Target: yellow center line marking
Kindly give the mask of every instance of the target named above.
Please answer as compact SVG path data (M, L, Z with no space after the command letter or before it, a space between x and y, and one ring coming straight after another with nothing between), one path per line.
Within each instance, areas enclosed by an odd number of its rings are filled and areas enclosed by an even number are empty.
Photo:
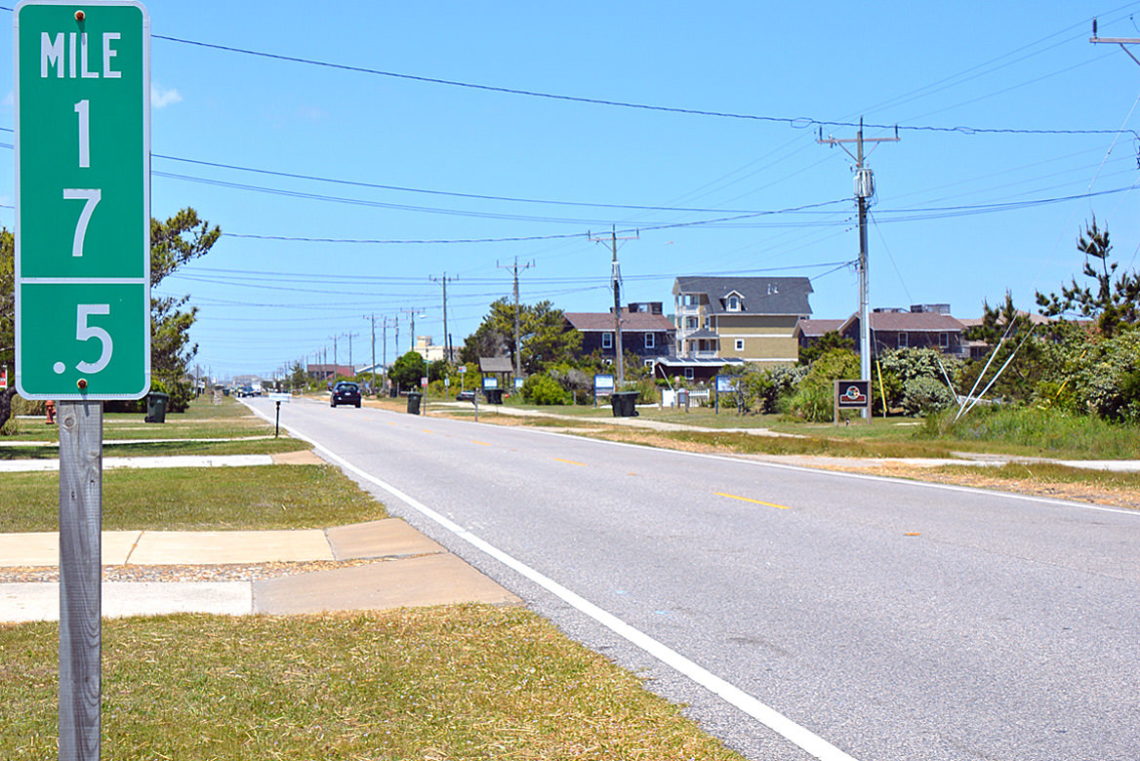
M558 458L554 458L556 461L577 466L586 467L586 464L579 462L566 459Z
M790 509L790 507L768 502L731 494L719 492L714 492L715 495L746 502L758 504L783 510Z
M477 445L486 446L494 446L490 443L477 440L471 440L471 442Z
M433 431L429 429L422 429L422 432L425 433L429 434L433 433Z

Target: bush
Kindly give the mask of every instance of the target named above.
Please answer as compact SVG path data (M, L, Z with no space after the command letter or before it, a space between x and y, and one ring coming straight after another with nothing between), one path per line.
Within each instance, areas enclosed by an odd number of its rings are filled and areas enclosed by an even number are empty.
M1092 345L1079 361L1079 368L1074 377L1074 389L1078 404L1084 410L1106 419L1136 423L1140 421L1140 330L1124 331L1113 338Z
M522 386L522 394L525 401L540 405L563 405L572 403L572 395L564 389L558 381L545 374L536 374L528 377Z
M639 404L657 404L660 399L660 392L657 385L652 378L644 377L625 390L634 390L638 391L639 395L636 401Z
M813 363L786 406L787 412L810 422L823 422L833 419L834 411L834 381L838 379L859 377L859 359L851 350L835 349L824 353Z
M904 382L901 403L905 412L910 415L927 414L950 408L954 405L955 400L953 395L944 383L927 377L916 377Z

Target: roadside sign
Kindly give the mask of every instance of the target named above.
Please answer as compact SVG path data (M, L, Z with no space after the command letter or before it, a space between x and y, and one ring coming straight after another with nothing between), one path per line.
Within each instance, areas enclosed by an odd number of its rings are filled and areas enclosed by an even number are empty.
M16 202L15 293L16 319L16 385L21 395L33 399L80 400L133 399L147 395L150 379L149 122L149 23L144 7L129 0L92 1L32 0L18 4L15 13L16 90L15 94Z
M731 393L736 390L733 376L723 375L717 375L715 381L716 391L719 393Z
M870 380L835 380L834 385L834 420L838 423L839 411L845 409L866 409L867 422L870 422L871 412Z
M514 380L514 385L515 389L522 389L524 385L525 379L516 377Z
M429 380L427 376L422 376L420 380L420 384L422 388L426 388L429 384Z
M614 376L611 374L595 374L594 379L594 388L595 396L600 395L611 394L614 390Z
M499 385L498 378L495 376L484 376L482 379L482 388L485 390L491 390L498 389Z
M6 366L4 367L0 367L0 390L6 390L8 387L8 371Z

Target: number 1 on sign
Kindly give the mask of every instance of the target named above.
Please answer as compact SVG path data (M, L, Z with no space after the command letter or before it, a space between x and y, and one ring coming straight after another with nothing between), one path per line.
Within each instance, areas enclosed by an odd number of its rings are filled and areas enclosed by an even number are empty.
M78 164L80 168L90 168L90 145L89 122L89 101L85 99L75 103L74 110L78 118Z

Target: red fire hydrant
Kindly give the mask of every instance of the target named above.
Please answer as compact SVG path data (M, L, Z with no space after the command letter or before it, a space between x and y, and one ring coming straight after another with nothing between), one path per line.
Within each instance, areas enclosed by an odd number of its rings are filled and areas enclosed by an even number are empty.
M45 402L46 418L46 424L50 425L55 423L55 418L56 410L54 401L50 400Z

